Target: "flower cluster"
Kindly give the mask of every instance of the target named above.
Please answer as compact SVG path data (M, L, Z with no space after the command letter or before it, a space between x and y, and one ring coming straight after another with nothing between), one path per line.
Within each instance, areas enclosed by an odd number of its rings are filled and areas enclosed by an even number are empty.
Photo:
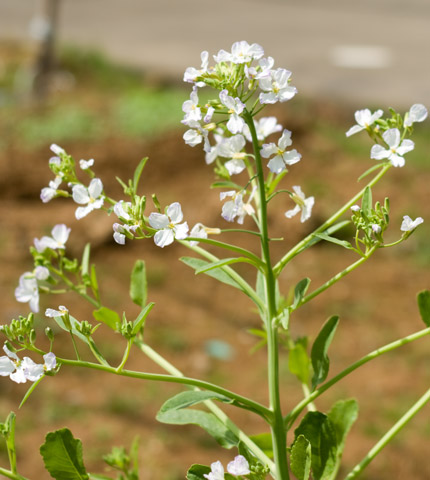
M45 373L53 370L56 366L56 358L55 354L51 352L46 354L43 356L44 364L37 364L30 357L25 357L21 360L16 354L16 353L8 349L6 345L4 345L3 349L7 356L0 357L0 376L9 376L11 380L17 383L26 383L27 380L33 382L39 380Z
M248 462L244 456L238 454L234 460L230 462L227 466L227 471L230 475L237 476L242 476L247 475L251 473L250 471ZM204 474L204 477L210 480L224 480L225 476L224 468L221 462L218 461L211 464L211 472L208 474Z

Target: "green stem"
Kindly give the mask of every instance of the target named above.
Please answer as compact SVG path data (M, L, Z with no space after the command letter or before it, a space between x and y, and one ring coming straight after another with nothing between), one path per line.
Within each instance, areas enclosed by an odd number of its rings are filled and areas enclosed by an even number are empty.
M258 179L260 225L262 254L266 267L265 281L267 304L265 319L267 337L268 359L268 382L270 401L270 406L273 412L273 418L271 425L274 457L277 470L276 479L285 480L289 479L286 444L286 433L283 421L279 385L279 356L278 331L273 321L277 317L276 294L276 280L272 267L269 242L267 215L267 203L265 187L265 181L259 145L252 115L245 110L243 116L249 128L252 140Z
M29 480L29 479L17 473L14 473L10 471L0 467L0 474L5 476L7 478L14 480Z
M235 393L211 383L196 379L182 376L179 377L171 375L148 373L122 369L120 372L117 368L81 360L74 360L61 358L57 357L57 362L61 364L103 371L117 375L144 380L158 381L170 383L174 383L194 386L221 394L235 401L245 408L257 413L265 419L271 416L272 412L264 406L259 403Z
M131 349L133 342L133 340L128 339L127 342L127 346L123 356L123 358L120 364L116 369L117 373L120 373L125 365L129 357Z
M246 445L249 449L262 463L268 467L273 475L276 473L274 464L267 456L242 430L212 401L209 400L204 402L208 409L242 442ZM135 341L135 343L140 350L149 358L162 368L172 375L183 377L183 373L171 364L165 358L160 355L149 346L140 341ZM199 390L198 386L193 389Z
M351 480L356 478L365 468L381 451L406 425L410 421L430 400L430 388L387 432L374 446L367 454L360 463L357 464L353 469L345 478L345 480Z
M366 254L366 255L355 262L342 271L337 274L329 280L324 284L303 298L299 305L300 306L308 302L314 298L334 284L357 268L362 264L375 252L378 247L374 246Z
M306 247L307 244L313 240L315 235L324 231L333 224L354 204L362 197L366 188L374 186L385 174L391 167L391 164L383 166L378 174L359 192L336 212L324 223L300 242L288 252L284 256L273 268L276 277L279 275L287 263L302 250Z
M397 340L377 349L366 355L351 365L313 392L298 404L294 408L285 418L287 428L288 430L306 406L313 401L331 387L345 377L358 368L370 361L382 355L426 336L430 334L430 328L426 328L403 338Z

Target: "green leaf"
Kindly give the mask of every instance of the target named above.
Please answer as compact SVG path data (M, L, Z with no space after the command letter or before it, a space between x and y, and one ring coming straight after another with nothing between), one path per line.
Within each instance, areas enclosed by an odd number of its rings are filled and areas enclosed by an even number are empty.
M385 165L377 164L371 167L367 170L361 175L360 176L357 181L359 182L360 181L374 171L384 166Z
M227 397L223 395L214 392L204 391L200 391L188 390L180 393L169 399L164 403L158 412L162 414L170 410L176 410L186 408L193 405L203 402L207 400L218 400L225 403L232 403L233 401Z
M204 266L200 268L196 269L195 274L205 273L215 269L235 263L239 263L242 262L246 263L250 263L257 266L253 261L247 258L243 257L235 257L231 258L228 258L220 260L215 262L211 262Z
M228 430L222 422L211 413L192 409L170 409L163 412L160 410L157 415L156 418L159 422L168 424L181 425L192 424L200 426L202 428L218 442L223 448L232 448L238 444L238 440L232 432Z
M335 429L328 417L320 412L308 412L303 419L295 431L295 441L302 435L311 443L311 467L314 480L330 480L336 472L337 458L337 439Z
M320 233L332 236L330 235L340 230L351 223L351 221L349 220L345 220L336 223L322 232ZM310 241L305 244L302 248L297 251L296 255L319 242L322 239L317 236L319 235L313 235Z
M320 234L315 234L315 236L323 240L339 245L347 249L353 249L353 248L350 242L333 237L328 235L324 233L318 233Z
M311 446L310 442L306 439L304 435L299 435L295 441L291 449L290 464L291 470L298 480L308 480L310 475L311 463Z
M72 333L81 340L85 343L89 344L89 343L88 339L77 330L77 326L79 326L80 322L76 319L70 315L69 316L69 321L72 328ZM57 316L53 317L58 326L64 330L68 332L69 332L69 328L65 325L63 318L60 316Z
M148 160L148 157L144 157L139 163L135 170L133 178L133 190L135 194L137 190L140 178L143 170Z
M147 283L145 262L141 260L137 260L134 266L131 274L130 291L130 297L134 303L143 308L145 307L147 300Z
M301 280L300 280L295 287L294 292L294 300L292 305L293 309L296 309L299 305L304 297L309 287L311 281L309 278L305 278Z
M273 453L273 446L272 437L270 433L261 433L263 434L251 435L250 438L269 458L273 458L274 454Z
M221 282L242 290L241 286L224 271L220 269L215 270L211 270L204 273L211 277L216 279ZM211 263L204 260L199 259L191 257L181 257L180 260L187 265L196 270L200 269L207 265Z
M417 298L418 306L421 317L423 321L427 327L430 327L430 292L429 290L425 290L418 293Z
M133 335L137 335L144 325L147 317L150 312L155 304L156 303L152 302L146 306L140 313L138 317L134 320L133 324L133 328L131 334Z
M242 187L239 185L233 182L229 181L217 181L212 184L210 188L228 188L233 189L242 190Z
M87 243L84 248L81 264L81 271L82 277L88 276L89 268L90 250L91 246L90 243Z
M205 473L206 475L211 472L211 468L208 466L197 464L193 464L189 469L186 476L187 480L206 480Z
M327 415L328 418L331 422L336 432L338 453L338 459L339 463L344 446L347 434L354 423L357 419L358 415L358 402L354 399L349 399L347 400L341 400L335 403Z
M371 187L367 186L364 191L362 199L362 209L365 215L368 217L371 215L372 211L373 204L372 203L372 196Z
M328 374L330 361L327 355L327 352L332 340L339 322L339 316L332 316L326 321L314 342L311 352L311 359L314 372L312 380L312 390L314 390L316 386L324 381Z
M91 268L90 281L92 292L98 300L99 296L98 283L96 273L96 269L95 265L92 265Z
M64 428L62 429L48 433L45 439L45 443L40 448L40 452L43 458L44 464L46 469L55 480L87 480L89 477L83 464L82 449L82 444L80 440L74 438L69 429Z
M119 315L114 311L106 307L102 307L93 311L93 316L95 320L103 323L110 327L112 329L116 331L119 324L121 324L121 319Z
M302 383L307 384L309 380L310 366L310 360L305 347L302 343L296 343L293 348L289 352L289 364L288 364L290 372L296 376L300 381Z

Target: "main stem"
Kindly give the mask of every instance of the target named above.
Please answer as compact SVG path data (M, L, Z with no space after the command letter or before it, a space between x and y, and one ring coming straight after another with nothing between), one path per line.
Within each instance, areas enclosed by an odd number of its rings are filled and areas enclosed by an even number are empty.
M275 288L276 281L272 266L270 252L267 219L267 204L264 175L257 136L253 119L251 114L247 111L244 111L244 118L249 128L252 139L253 147L255 158L258 182L260 210L260 228L262 253L265 264L265 280L267 307L264 321L266 326L268 355L268 382L270 402L270 407L274 414L271 425L274 458L277 469L277 480L285 480L289 479L286 444L286 432L283 420L279 388L279 369L278 336L277 326L274 322L277 315Z

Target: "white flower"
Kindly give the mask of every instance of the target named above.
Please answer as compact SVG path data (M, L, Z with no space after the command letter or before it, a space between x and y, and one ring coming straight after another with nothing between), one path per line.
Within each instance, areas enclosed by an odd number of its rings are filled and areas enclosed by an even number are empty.
M199 122L190 120L187 125L191 128L185 132L183 136L185 143L193 147L199 144L203 141L204 143L204 151L209 152L211 148L208 138L209 130L203 126Z
M138 225L125 225L118 223L114 223L113 226L114 233L113 236L115 242L121 245L125 245L126 235L128 233L132 235L134 234L138 227Z
M294 209L288 210L285 214L286 218L291 218L301 211L301 221L302 223L309 219L311 215L312 208L314 204L314 197L308 197L307 199L302 191L300 186L293 186L294 193L290 194L291 198L295 201L296 205Z
M237 455L227 466L227 471L231 474L236 476L243 475L247 475L251 473L249 469L249 464L245 457L241 455Z
M56 144L51 144L50 149L52 152L59 156L66 153L64 149Z
M60 317L64 315L68 314L69 311L68 311L67 307L63 306L59 306L57 310L49 308L45 310L45 316L52 318L56 317Z
M423 223L424 221L422 217L418 217L414 220L412 220L409 216L405 215L402 222L400 229L405 232L410 232L414 230L419 225Z
M260 93L259 100L261 104L272 104L278 102L284 102L294 97L297 92L296 87L290 86L289 83L291 72L285 69L279 68L270 72L270 76L264 77L259 80L259 86L264 92Z
M87 161L82 159L81 159L79 163L80 167L82 170L86 170L90 168L94 165L94 159L91 159Z
M373 224L371 225L372 231L376 234L377 234L381 233L382 229L383 228L379 225L377 224Z
M205 153L205 160L206 164L210 164L214 162L219 155L219 148L222 143L226 140L223 136L223 132L221 129L217 129L213 136L215 140L216 144L212 146L210 146L210 150L209 151Z
M250 62L255 59L256 60L260 59L264 55L264 51L262 47L255 43L250 45L245 41L235 42L232 46L230 60L231 61L236 64L246 63Z
M22 361L19 358L14 352L12 352L4 345L3 349L7 355L0 357L0 376L9 376L15 383L25 383L27 380L32 381L36 381L47 371L54 369L56 365L56 356L51 352L43 356L45 362L43 365L37 364L31 359L28 357L24 357Z
M62 181L62 179L60 176L56 176L54 180L50 181L48 187L44 187L41 191L40 197L43 203L46 203L53 199L56 196L58 188Z
M428 112L425 106L421 104L415 104L411 106L411 107L405 118L404 125L406 127L410 127L413 123L417 122L421 122L425 120L428 116Z
M199 106L199 100L197 92L197 87L194 87L190 95L190 100L185 101L182 106L182 111L186 114L182 123L186 124L190 121L199 121L202 119L202 115L201 110Z
M36 250L41 253L47 248L56 249L64 249L70 233L71 229L64 224L58 224L53 227L51 233L52 237L45 236L40 239L35 238L34 243Z
M391 163L394 167L403 167L405 163L403 156L406 153L414 149L414 142L410 140L403 140L400 144L401 138L400 131L395 127L384 132L382 136L385 142L390 147L387 149L380 145L374 145L371 150L371 158L379 160L388 158Z
M350 207L353 212L361 211L360 210L360 206L358 205L353 205Z
M115 204L114 209L114 213L121 219L127 221L131 220L131 215L127 212L131 209L132 205L131 202L125 202L121 200Z
M261 151L261 156L264 158L268 158L275 155L268 163L268 168L274 173L278 174L284 170L285 170L287 165L291 165L299 162L301 158L301 154L296 151L297 150L286 151L286 148L292 144L290 130L284 129L283 133L279 140L277 145L273 143L267 144L263 144Z
M251 215L255 213L255 211L251 203L253 197L256 189L253 189L247 202L245 203L243 200L243 194L235 191L221 192L220 195L220 200L222 201L228 197L232 197L232 199L226 202L223 206L221 215L226 221L233 222L236 217L239 224L243 224L246 215Z
M86 204L86 207L77 207L75 214L76 218L79 220L87 215L95 209L99 209L103 206L104 200L104 196L102 195L103 187L102 181L97 178L92 179L88 188L87 188L80 184L74 185L72 191L73 199L76 203L81 204Z
M196 223L193 227L190 232L190 237L206 239L208 238L208 234L220 234L221 230L218 228L213 228L207 227L200 223ZM194 246L198 245L199 241L190 241L190 246Z
M245 66L245 76L250 80L254 80L254 79L258 80L266 77L270 77L272 69L274 65L274 60L271 56L267 58L263 58L259 60L259 67L251 67Z
M37 266L34 271L35 278L38 280L43 280L41 281L48 279L50 275L49 270L47 267L41 266Z
M176 239L181 240L186 238L188 234L188 227L187 222L181 223L183 216L181 205L177 202L170 204L166 209L166 214L155 213L151 213L148 220L151 227L158 230L154 236L154 241L156 245L162 248L165 246L169 245Z
M32 272L26 272L20 276L19 283L18 287L15 290L15 296L17 301L23 303L29 302L30 309L36 313L39 311L39 294L37 280Z
M208 61L209 55L207 51L203 51L201 54L201 69L196 69L193 67L188 67L184 74L183 81L190 83L195 83L198 77L203 75L204 73L208 72ZM201 81L196 83L196 86L200 87L205 86L205 83Z
M204 477L208 479L209 480L224 480L224 470L223 466L220 461L218 461L211 464L211 472L208 474L204 474Z
M218 145L217 150L218 155L225 158L231 159L225 163L225 167L226 167L230 175L237 174L241 173L246 167L244 160L246 153L242 151L246 143L245 138L239 134L232 137L225 139Z
M350 136L358 132L368 128L372 124L383 115L383 111L380 109L376 111L373 115L369 109L362 109L364 110L359 110L355 112L355 119L357 124L352 127L346 132L346 136Z
M263 117L255 121L255 127L258 141L262 142L270 135L277 132L282 131L282 125L278 124L276 117ZM248 125L245 125L243 129L243 133L249 142L252 142L252 137Z
M231 133L236 134L241 132L245 124L244 119L239 115L244 111L245 106L238 97L234 98L228 94L228 90L222 90L219 95L220 100L223 105L227 107L230 117L226 125L228 129Z

